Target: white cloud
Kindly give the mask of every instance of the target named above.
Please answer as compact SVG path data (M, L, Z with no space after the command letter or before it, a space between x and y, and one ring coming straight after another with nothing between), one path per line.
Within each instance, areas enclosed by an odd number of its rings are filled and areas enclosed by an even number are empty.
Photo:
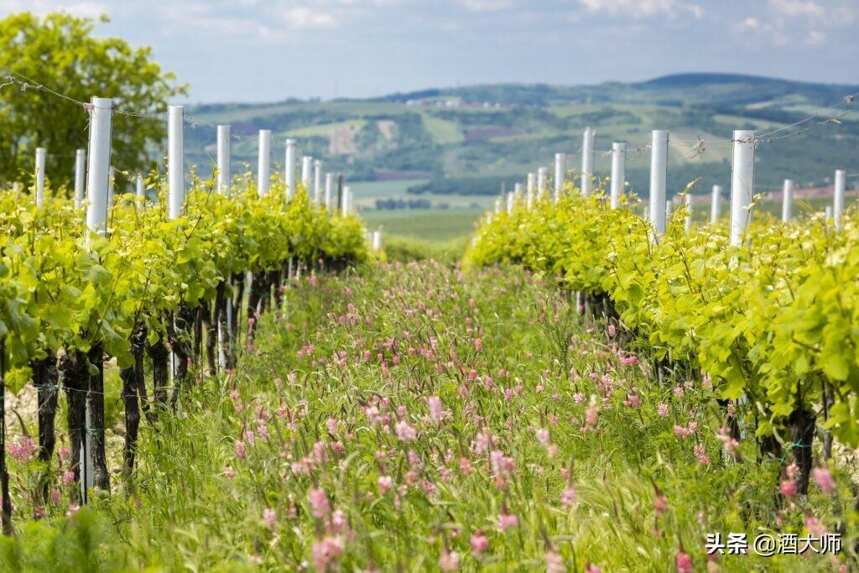
M281 20L290 28L299 30L308 29L321 29L335 27L338 22L332 13L303 6L298 7L288 8L280 13Z
M506 10L513 7L513 0L458 0L456 1L469 11L474 12L494 12Z
M824 44L826 40L826 36L823 32L816 30L811 30L808 34L805 41L807 45L814 47L819 46Z
M761 29L761 23L759 19L754 17L747 17L738 24L738 27L742 30L755 31Z
M825 14L825 9L819 4L811 0L769 0L769 6L778 13L790 17L823 17Z
M650 17L660 15L676 16L681 15L691 15L696 18L701 18L704 14L704 10L699 4L685 0L578 0L584 8L593 13L606 13L612 15L627 15L637 18Z
M108 5L102 3L89 1L75 2L58 2L50 0L0 0L0 14L25 11L29 11L39 16L43 16L51 12L62 12L80 17L96 18L109 13Z

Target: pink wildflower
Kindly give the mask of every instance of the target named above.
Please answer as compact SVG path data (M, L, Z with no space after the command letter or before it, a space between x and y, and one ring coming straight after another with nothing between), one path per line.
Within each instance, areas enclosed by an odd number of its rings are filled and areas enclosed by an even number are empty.
M24 436L17 441L9 444L8 449L9 455L14 459L20 462L25 463L29 461L33 458L37 448L36 444L30 437Z
M448 573L458 571L460 566L460 556L456 551L451 552L444 550L439 560L439 564L441 571Z
M624 405L631 408L636 409L640 407L641 401L640 396L636 393L629 393L626 400L624 400Z
M498 525L499 529L503 532L507 530L518 526L519 521L517 516L513 514L509 514L503 511L499 516L498 521Z
M265 527L273 531L276 526L277 522L277 518L276 513L273 509L269 508L265 508L263 512L263 516L262 520Z
M541 428L536 431L536 436L539 443L545 447L547 447L551 443L550 439L550 435L548 429Z
M246 459L246 448L244 442L240 440L236 440L234 446L234 450L235 454L238 459Z
M667 417L669 413L669 408L667 404L663 403L659 403L657 406L657 414L661 417Z
M63 471L62 480L62 484L66 486L70 485L75 482L75 475L74 471L70 470Z
M654 501L654 508L657 514L661 514L667 511L668 507L668 501L667 496L658 493Z
M585 569L585 573L602 573L601 569L596 565L591 563L589 563Z
M569 507L575 504L577 497L577 493L575 487L572 485L568 485L563 491L561 495L561 504L565 507Z
M430 416L435 423L439 423L443 421L445 417L445 413L443 407L441 399L437 396L430 396L428 399L428 404L430 412Z
M553 550L549 549L545 554L546 570L547 573L566 573L566 568L562 556Z
M470 543L472 553L476 558L487 550L489 546L489 540L480 529L471 534Z
M796 482L791 479L783 480L780 485L780 493L784 496L789 498L795 496L797 493L797 489Z
M409 442L415 440L417 436L417 431L404 420L397 422L395 428L397 436L401 441L405 442Z
M706 449L703 444L696 444L694 448L694 454L699 464L704 465L709 465L710 460L707 454Z
M805 526L809 533L811 535L815 537L821 537L827 533L826 528L820 520L813 516L810 515L805 518Z
M327 571L332 562L336 560L343 552L343 543L341 538L326 536L324 539L313 544L312 553L314 564L316 570L323 573Z
M309 490L308 497L311 507L313 515L319 519L324 519L331 513L331 507L326 492L321 488L313 488Z
M378 488L381 495L383 495L390 490L393 484L393 479L389 476L380 476L377 481Z
M336 418L331 417L326 420L326 428L329 433L333 435L337 433L338 422Z
M677 573L693 573L693 563L691 558L686 552L681 551L677 553L675 560L676 568Z
M813 469L812 475L816 483L824 493L831 494L836 490L836 484L828 469L820 467Z

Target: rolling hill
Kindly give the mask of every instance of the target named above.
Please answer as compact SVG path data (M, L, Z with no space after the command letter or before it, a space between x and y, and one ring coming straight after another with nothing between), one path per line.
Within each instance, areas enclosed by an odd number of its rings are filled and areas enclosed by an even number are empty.
M585 86L563 86L499 84L428 90L361 100L306 101L290 100L268 104L224 104L195 106L188 111L199 125L187 131L185 140L192 158L205 173L214 160L214 123L231 123L235 134L234 157L253 168L256 160L256 132L263 127L274 130L277 165L285 137L298 137L301 151L323 159L327 170L342 171L353 181L406 181L410 193L473 195L495 195L500 187L549 162L556 151L571 153L570 167L576 168L582 130L589 125L597 130L597 173L607 176L610 162L607 152L613 140L628 141L627 173L632 191L646 194L650 153L644 147L653 128L669 129L672 134L669 162L669 186L674 193L699 176L698 192L705 192L713 182L727 184L730 172L730 139L733 129L754 129L775 134L759 146L757 182L762 190L778 187L786 176L805 184L824 185L836 167L859 173L859 103L847 103L844 96L859 92L859 86L819 84L752 76L696 73L673 75L637 83L609 83ZM792 128L787 127L815 115L820 116Z

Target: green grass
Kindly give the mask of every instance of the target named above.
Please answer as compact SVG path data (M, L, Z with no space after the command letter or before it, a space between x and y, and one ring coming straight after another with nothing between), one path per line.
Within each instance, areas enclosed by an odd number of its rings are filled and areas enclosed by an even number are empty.
M432 242L443 242L467 236L474 230L474 224L484 211L481 209L418 209L389 211L385 210L370 210L361 212L361 216L368 228L373 229L383 226L384 236L396 236L420 239Z
M601 321L579 317L567 294L517 268L465 274L432 262L378 266L338 277L307 279L289 285L284 308L263 317L252 348L243 354L236 371L218 379L205 378L185 391L178 413L164 412L155 424L143 424L135 479L75 514L64 497L47 507L44 520L29 519L39 466L12 460L18 536L0 539L0 568L4 573L151 572L436 571L455 560L462 571L560 571L582 572L591 562L605 571L673 572L676 558L690 558L696 571L707 570L704 544L707 533L802 532L812 516L832 532L852 504L847 467L831 465L838 491L827 496L813 484L808 497L782 501L776 494L782 468L777 459L756 460L754 439L740 441L735 455L726 454L716 434L725 419L712 388L696 373L679 368L656 380L652 358L631 339L613 334ZM827 555L759 557L722 555L718 563L722 572L768 571L805 573L838 570ZM840 564L855 558L855 519L849 517ZM692 434L678 438L677 426Z

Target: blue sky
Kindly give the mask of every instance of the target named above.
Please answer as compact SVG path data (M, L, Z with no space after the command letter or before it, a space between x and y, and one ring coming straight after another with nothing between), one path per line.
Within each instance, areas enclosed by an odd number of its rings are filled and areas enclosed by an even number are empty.
M634 81L682 71L713 71L758 74L812 81L859 84L859 0L175 0L171 2L136 2L128 0L0 0L0 15L27 9L41 14L55 9L86 16L109 15L112 22L98 25L99 35L120 35L136 45L150 45L161 64L191 84L191 101L267 101L295 97L360 97L432 87L501 82L577 84L611 81Z

